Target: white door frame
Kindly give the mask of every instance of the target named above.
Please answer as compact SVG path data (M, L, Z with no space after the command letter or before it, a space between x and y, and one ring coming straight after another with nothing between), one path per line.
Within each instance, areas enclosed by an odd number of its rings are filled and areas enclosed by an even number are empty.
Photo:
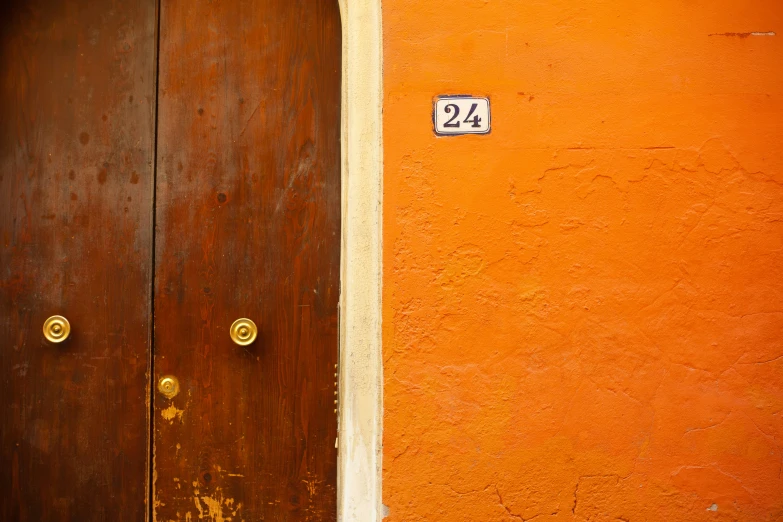
M339 386L338 471L338 521L343 522L381 522L382 396L381 311L382 253L382 72L381 0L339 0L342 21L342 197Z

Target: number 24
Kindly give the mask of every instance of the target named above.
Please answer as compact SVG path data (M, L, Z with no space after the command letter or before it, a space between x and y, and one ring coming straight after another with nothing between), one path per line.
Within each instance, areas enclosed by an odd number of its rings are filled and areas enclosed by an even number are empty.
M450 114L453 107L454 114L444 125L444 127L455 128L460 128L460 121L453 122L458 118L460 110L456 104L448 104L444 109L445 114ZM481 118L477 115L473 116L471 121L471 117L477 108L478 103L473 103L467 116L462 122L465 123L472 123L472 127L476 128L480 127Z

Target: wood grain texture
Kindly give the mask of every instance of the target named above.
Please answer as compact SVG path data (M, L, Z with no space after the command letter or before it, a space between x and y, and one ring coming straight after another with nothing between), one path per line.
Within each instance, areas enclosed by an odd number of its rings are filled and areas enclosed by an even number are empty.
M155 394L155 508L157 520L247 520L336 520L336 431L334 369L337 358L337 319L340 225L340 19L336 0L239 0L220 2L177 0L163 3L161 15L155 302L155 376L176 375L182 391L171 400ZM228 334L231 323L240 316L252 319L259 327L259 340L245 348L233 344Z
M0 518L4 521L144 521L148 462L148 353L150 329L151 224L154 132L155 8L154 1L112 2L26 0L0 6L0 314L0 401L2 405L2 441L0 453ZM44 319L53 314L64 314L72 324L72 338L61 345L47 344L41 332Z

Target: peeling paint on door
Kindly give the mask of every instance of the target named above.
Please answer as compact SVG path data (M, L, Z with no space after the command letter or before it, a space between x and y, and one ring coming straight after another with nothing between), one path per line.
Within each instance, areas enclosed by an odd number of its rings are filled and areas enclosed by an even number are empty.
M168 408L161 410L161 416L166 420L173 424L175 418L181 421L184 410L178 410L172 403Z

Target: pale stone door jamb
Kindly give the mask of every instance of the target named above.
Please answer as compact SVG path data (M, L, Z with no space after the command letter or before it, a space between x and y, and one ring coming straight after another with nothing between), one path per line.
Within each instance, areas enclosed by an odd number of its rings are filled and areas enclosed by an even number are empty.
M339 0L342 22L342 212L339 385L338 480L338 521L343 522L380 522L381 518L382 396L381 315L382 247L382 72L381 0Z

